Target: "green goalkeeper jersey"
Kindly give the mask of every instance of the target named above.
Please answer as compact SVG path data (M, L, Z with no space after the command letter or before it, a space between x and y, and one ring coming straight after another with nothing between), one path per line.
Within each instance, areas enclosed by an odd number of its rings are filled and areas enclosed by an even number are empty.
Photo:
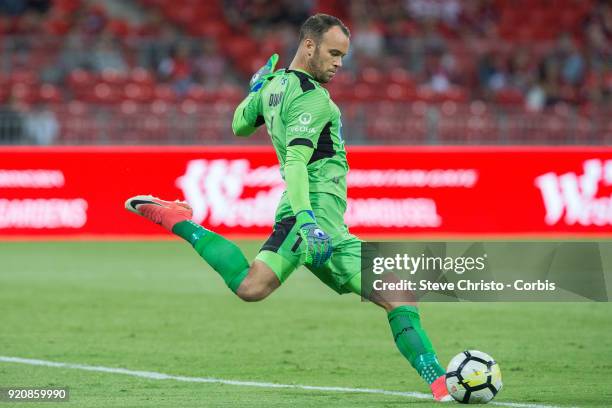
M278 71L271 75L259 91L251 93L236 109L232 126L238 136L248 136L259 126L265 123L280 164L281 174L285 178L285 165L288 147L298 145L307 146L315 149L307 165L309 192L322 192L332 194L345 201L347 196L346 177L349 168L347 163L342 131L341 115L338 107L331 99L327 90L305 72L287 69Z

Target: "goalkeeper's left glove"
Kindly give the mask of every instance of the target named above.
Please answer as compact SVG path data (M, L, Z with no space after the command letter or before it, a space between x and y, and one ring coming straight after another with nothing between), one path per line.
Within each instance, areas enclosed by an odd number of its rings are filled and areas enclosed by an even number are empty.
M278 54L274 53L268 60L267 63L258 70L252 77L249 84L250 88L250 92L256 92L262 87L266 80L269 75L273 73L279 58Z
M306 259L305 263L310 264L315 267L321 267L329 260L332 254L333 248L331 240L328 234L323 231L317 224L313 212L309 210L301 210L296 215L296 222L299 227L299 234L307 245L306 254Z

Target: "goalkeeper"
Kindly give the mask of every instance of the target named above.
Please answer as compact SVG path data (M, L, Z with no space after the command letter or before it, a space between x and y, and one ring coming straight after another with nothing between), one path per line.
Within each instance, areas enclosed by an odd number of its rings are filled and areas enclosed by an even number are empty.
M251 265L236 245L217 234L191 221L192 210L186 203L165 201L149 196L136 196L126 201L126 208L155 222L188 241L205 261L222 277L229 288L244 301L258 301L265 298L287 280L293 271L303 264L325 284L338 293L361 293L361 240L350 234L343 220L347 202L346 176L349 169L344 144L340 111L321 84L330 81L340 67L349 47L349 31L339 19L319 13L308 18L301 28L299 47L289 69L274 70L278 57L276 53L251 79L249 94L235 110L232 126L235 135L246 137L265 124L276 152L286 187L277 208L273 231ZM377 297L370 299L385 309L395 342L400 351L429 385L436 400L449 400L444 380L445 371L440 365L430 341L421 325L418 309L414 303L390 301Z

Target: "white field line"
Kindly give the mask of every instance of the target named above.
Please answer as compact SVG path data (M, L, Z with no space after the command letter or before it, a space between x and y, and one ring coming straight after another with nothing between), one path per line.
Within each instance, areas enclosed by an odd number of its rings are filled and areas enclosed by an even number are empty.
M50 367L119 374L148 379L157 380L171 380L185 382L207 383L254 387L267 388L275 388L308 390L330 392L372 394L386 395L418 399L432 399L432 395L416 392L409 392L391 391L378 389L338 387L315 386L291 384L286 384L246 381L230 380L208 377L193 377L172 375L156 372L132 370L123 368L118 368L80 364L56 362L43 360L4 356L0 356L0 362L21 364ZM561 408L551 405L529 404L504 402L491 402L492 405L515 408Z

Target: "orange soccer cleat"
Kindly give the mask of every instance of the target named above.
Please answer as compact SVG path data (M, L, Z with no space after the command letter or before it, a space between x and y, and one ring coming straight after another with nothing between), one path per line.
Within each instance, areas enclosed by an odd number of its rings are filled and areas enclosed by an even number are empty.
M193 214L192 208L185 201L165 201L150 195L140 195L129 198L125 203L125 208L130 211L142 216L157 224L161 225L171 232L174 225L180 222L190 220Z
M436 401L445 402L454 400L448 391L446 385L446 377L447 376L443 375L439 377L430 385L433 396Z

